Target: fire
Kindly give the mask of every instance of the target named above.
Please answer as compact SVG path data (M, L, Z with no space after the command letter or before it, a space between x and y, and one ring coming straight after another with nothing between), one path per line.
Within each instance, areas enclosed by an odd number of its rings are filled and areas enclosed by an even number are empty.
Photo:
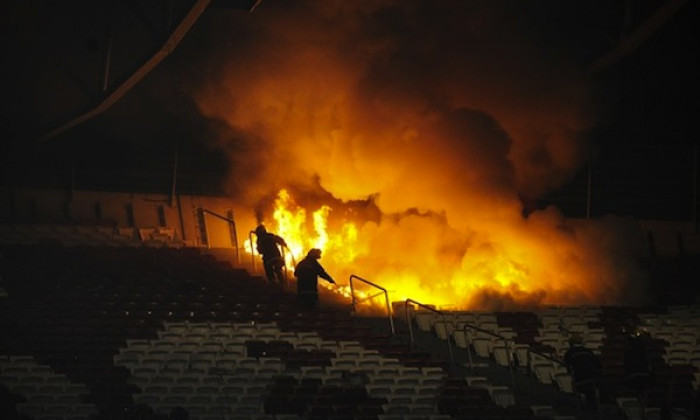
M319 284L347 299L352 295L348 279L353 275L366 279L387 289L391 303L411 299L445 309L472 309L509 310L551 304L579 304L591 302L591 296L599 296L599 302L612 301L616 296L604 297L606 284L593 281L591 267L610 279L616 274L610 270L611 265L594 252L595 247L583 245L600 240L600 231L585 226L574 233L574 228L552 227L556 219L553 215L539 214L528 219L504 219L490 225L483 224L480 231L463 231L450 227L445 218L429 213L416 212L391 216L383 215L380 221L346 220L328 204L306 209L298 204L287 190L281 190L276 197L272 219L263 221L267 228L285 239L289 248L285 254L288 271L292 273L295 265L313 247L323 251L321 263L339 284L331 285L321 280ZM380 291L361 282L353 282L356 300L381 308L385 307L384 295ZM246 250L252 253L251 243L245 243Z
M279 193L275 202L275 207L272 220L269 225L274 232L284 238L290 248L286 255L286 261L288 268L293 268L295 262L303 258L310 249L315 248L321 249L325 255L332 254L336 260L352 262L356 253L352 250L357 249L357 228L353 223L345 221L337 232L328 232L328 217L332 210L330 206L324 205L311 212L310 223L307 210L297 205L287 190L283 189Z
M302 259L310 249L317 248L323 251L323 264L335 279L338 284L334 286L322 281L318 284L346 298L351 298L351 287L329 268L335 268L341 265L349 266L354 262L361 248L357 242L358 238L358 228L352 221L343 221L336 231L329 231L328 218L332 211L330 206L324 205L310 212L296 204L294 200L286 189L281 189L278 194L271 220L265 224L270 230L285 239L288 248L285 252L286 266L289 272L293 272L296 263ZM375 302L374 298L366 292L361 290L355 290L355 297L360 301ZM246 239L245 246L246 252L252 253L255 246ZM330 264L325 263L330 260Z
M306 209L298 205L286 189L282 189L277 196L271 220L264 221L268 229L284 238L288 245L285 255L288 272L293 272L295 264L312 248L320 248L323 252L322 264L338 283L334 286L322 281L318 284L346 297L351 297L351 289L347 280L352 273L388 288L391 301L404 301L409 298L443 307L465 307L461 302L467 301L469 296L483 289L510 290L515 279L523 280L523 269L500 255L495 257L486 265L483 260L468 270L472 273L469 277L460 272L450 272L454 268L442 266L434 252L421 252L424 270L418 271L398 254L383 256L376 251L378 245L361 242L358 224L344 219L329 229L329 217L334 210L327 204L314 209ZM356 299L380 306L385 304L382 293L359 282L354 284ZM394 238L395 243L386 243L382 252L418 245L423 241L433 242L420 232L415 238ZM364 239L375 240L384 236L382 232L374 230L378 227L364 224ZM414 224L406 227L408 232L425 231L425 227L418 228ZM251 244L246 242L245 247L248 252L252 252ZM426 287L426 281L432 277L432 287Z
M304 196L292 197L287 191L279 192L275 208L264 215L266 228L284 237L290 245L289 260L301 258L312 246L323 249L322 265L344 286L352 273L387 288L393 301L409 298L439 306L470 309L520 309L523 305L610 304L642 300L638 244L647 244L636 223L618 218L571 221L553 207L523 211L523 199L536 201L573 179L591 155L586 140L597 125L588 77L571 65L571 58L530 42L541 38L530 32L532 25L512 25L510 13L500 20L501 7L463 7L468 2L450 1L445 6L445 20L424 19L422 14L431 2L420 2L421 7L396 8L397 25L386 25L385 2L306 2L302 13L289 13L283 8L257 17L254 24L226 25L246 35L246 48L225 49L225 57L209 57L216 66L193 94L202 116L217 123L211 137L230 153L231 171L227 184L240 206L258 209L269 200L271 186L286 186L291 191L313 191L313 200L326 196L333 198L310 206ZM346 212L345 204L354 200L371 200L373 214ZM422 34L420 42L400 31L407 29ZM482 20L506 25L464 25Z

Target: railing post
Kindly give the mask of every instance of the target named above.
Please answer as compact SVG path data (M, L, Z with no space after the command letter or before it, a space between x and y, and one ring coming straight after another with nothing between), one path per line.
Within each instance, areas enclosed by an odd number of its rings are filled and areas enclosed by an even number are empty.
M356 312L356 302L354 290L353 279L353 275L351 275L349 279L349 283L351 292L351 303L353 314L357 313Z
M421 307L441 315L443 319L443 323L445 324L445 328L447 328L447 323L446 318L444 312L438 310L421 303L412 299L408 299L405 301L406 315L406 321L409 327L409 331L412 345L414 344L414 338L411 319L409 319L408 312L408 304L413 303ZM454 365L455 361L449 335L448 335L446 340L451 364Z
M391 308L388 297L388 291L384 288L378 285L360 277L353 274L350 276L349 281L351 291L351 295L353 312L356 312L356 300L354 290L353 280L357 280L367 284L381 290L385 296L385 301L386 303L388 316L392 335L396 335L395 325L394 325L392 309Z
M256 249L253 244L253 239L252 237L254 233L254 231L250 231L249 234L249 242L251 249L251 256L253 271L254 273L257 272L256 266L256 262L255 257Z
M241 264L240 257L240 252L238 240L238 236L237 227L234 218L233 210L228 208L227 213L227 217L229 220L229 224L230 232L232 236L232 240L235 245L236 264Z
M582 416L582 409L581 404L579 398L577 386L575 379L573 375L573 369L568 365L564 362L558 359L534 350L528 347L527 356L528 368L531 378L532 378L531 357L532 354L536 354L544 359L549 360L555 363L565 367L570 374L572 378L572 390L574 399L575 399L578 417Z
M513 361L512 356L508 342L508 339L504 336L482 328L469 324L465 324L461 327L465 333L465 339L466 337L466 331L468 328L474 330L478 332L482 332L497 338L503 341L505 346L506 352L508 359L508 365L511 381L512 386L515 391L515 382L513 368ZM469 346L472 342L468 342L468 353L470 360L470 369L473 369L471 358L471 350Z
M205 228L205 234L207 238L207 245L210 249L210 243L209 238L208 227L206 223L206 215L208 214L218 218L227 222L229 226L232 241L234 245L236 259L236 263L240 263L240 259L238 245L238 241L237 230L235 222L232 217L233 215L232 210L229 210L231 217L226 217L219 214L203 208L201 208L201 218Z

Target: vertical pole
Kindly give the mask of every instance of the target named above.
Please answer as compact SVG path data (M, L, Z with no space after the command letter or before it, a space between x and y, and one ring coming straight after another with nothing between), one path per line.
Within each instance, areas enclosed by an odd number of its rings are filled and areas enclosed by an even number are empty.
M388 291L384 290L385 299L387 308L392 336L396 336L396 331L393 319L393 315L392 310L388 296ZM449 341L449 336L448 338L448 343Z
M354 291L353 278L355 278L351 275L349 279L349 283L351 292L352 310L353 316L356 312L356 304Z
M698 219L698 185L699 181L698 176L698 156L699 152L698 143L696 142L693 146L694 150L693 151L694 158L693 163L693 179L692 202L692 209L693 213L692 217L693 223L694 233L697 234L699 233Z
M227 209L226 215L229 220L228 224L229 226L232 242L233 247L234 245L235 253L236 263L240 265L240 258L238 241L237 228L234 219L233 209Z
M587 191L586 214L586 219L591 219L591 212L592 204L591 206L592 194L592 164L590 161L588 165L587 184Z
M257 271L256 266L255 253L256 249L254 245L252 236L254 232L250 231L248 236L249 238L249 242L251 249L251 256L253 271L255 274Z
M174 151L173 162L173 167L171 183L171 189L170 194L169 205L172 209L174 203L176 192L177 175L179 150L178 143L176 142Z
M105 92L108 90L109 84L111 63L113 42L113 5L109 2L107 13L108 13L107 20L106 46L104 60L104 67L102 85L102 91Z
M181 231L181 236L183 241L186 241L187 239L185 227L183 214L182 211L181 199L180 195L176 195L177 202L177 206L179 219Z

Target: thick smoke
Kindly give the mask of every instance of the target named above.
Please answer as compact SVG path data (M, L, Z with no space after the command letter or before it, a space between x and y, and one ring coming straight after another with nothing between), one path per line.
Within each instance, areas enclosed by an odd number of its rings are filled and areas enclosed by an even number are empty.
M324 192L339 201L369 200L383 216L361 224L355 267L369 268L373 277L389 284L401 281L401 290L413 290L441 303L496 308L553 303L610 303L642 299L627 295L627 282L641 278L635 267L636 251L626 246L637 231L624 220L575 223L565 220L555 208L536 212L524 219L520 197L535 198L569 180L588 157L584 134L592 126L588 88L564 42L547 42L557 30L535 19L538 12L530 2L452 1L266 1L251 15L219 10L206 16L197 31L209 31L212 38L231 40L224 46L211 46L200 65L209 68L209 78L196 89L195 98L204 115L227 123L218 140L231 154L230 191L257 210L281 188ZM356 269L336 266L338 272Z

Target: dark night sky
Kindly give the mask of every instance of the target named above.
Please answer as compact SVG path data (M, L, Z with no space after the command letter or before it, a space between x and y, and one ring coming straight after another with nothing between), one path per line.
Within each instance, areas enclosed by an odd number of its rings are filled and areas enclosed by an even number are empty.
M5 185L40 184L66 187L73 167L78 188L121 188L168 191L174 151L178 149L181 191L222 192L223 179L233 163L226 157L232 151L213 140L227 130L221 120L202 115L192 98L193 91L204 84L200 81L220 74L207 67L213 51L219 54L226 48L238 53L245 52L251 31L228 28L225 37L218 30L225 16L246 15L246 11L211 5L177 49L128 94L104 114L45 142L36 141L42 134L86 109L100 97L108 16L115 16L111 80L123 78L159 46L165 35L192 2L187 1L161 2L25 1L15 0L3 4L0 30L3 53L2 103L3 181ZM694 161L698 139L697 99L699 91L698 0L691 0L635 51L594 75L597 123L585 133L591 144L593 216L611 213L647 218L691 220ZM624 27L624 0L603 0L580 2L552 0L527 2L505 1L497 4L522 14L523 25L542 37L538 41L542 48L565 52L581 68L614 48ZM582 164L569 182L543 196L527 199L529 207L555 203L569 216L585 216L588 167ZM295 2L266 0L246 19L246 29L254 27L256 17L270 12L294 14ZM664 2L660 0L632 1L628 32L634 29ZM441 19L437 12L422 15L424 19ZM411 32L397 23L391 30ZM407 3L424 7L419 0Z
M607 100L604 104L610 107L609 117L594 131L593 137L597 150L592 166L593 185L591 209L593 214L619 213L649 218L693 220L693 183L698 141L698 112L697 95L700 90L700 83L696 75L699 69L698 26L699 9L697 1L691 1L630 56L601 72L598 77ZM558 193L560 198L573 191L578 194L575 205L580 211L586 204L581 198L585 192L588 171L582 170L574 182Z

